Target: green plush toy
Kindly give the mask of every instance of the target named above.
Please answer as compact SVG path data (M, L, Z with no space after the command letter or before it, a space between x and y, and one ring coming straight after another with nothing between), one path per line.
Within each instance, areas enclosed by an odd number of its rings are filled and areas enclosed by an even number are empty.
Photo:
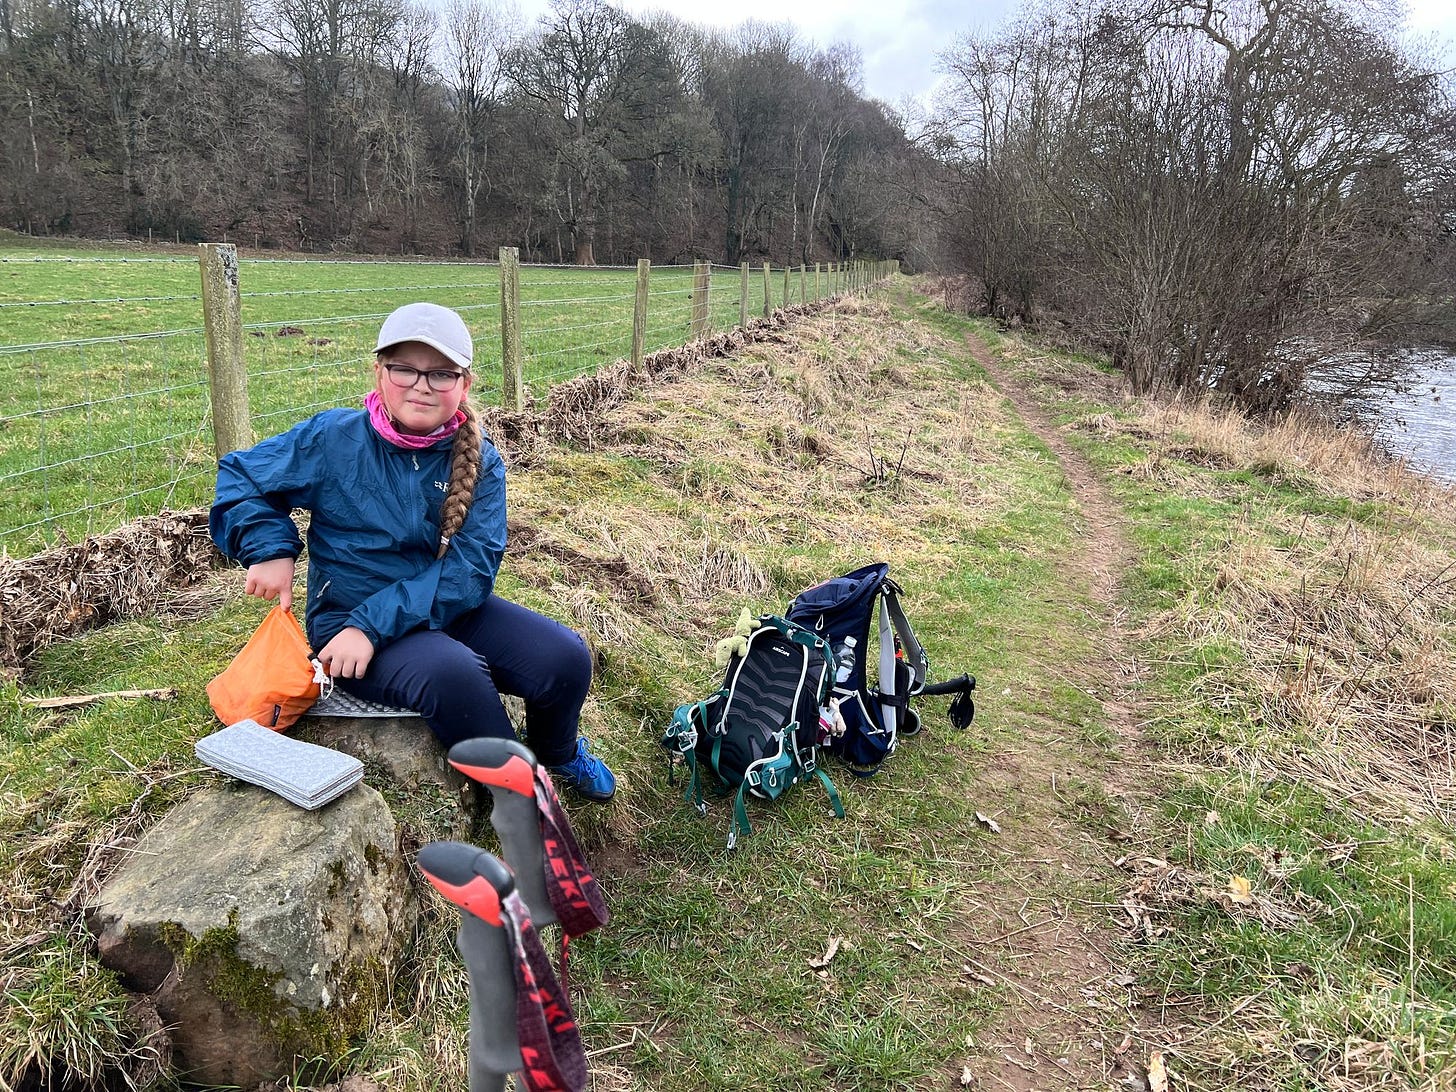
M715 649L715 662L720 667L725 667L734 654L745 654L748 647L747 639L756 627L756 620L745 605L742 609L736 624L734 634L719 641Z

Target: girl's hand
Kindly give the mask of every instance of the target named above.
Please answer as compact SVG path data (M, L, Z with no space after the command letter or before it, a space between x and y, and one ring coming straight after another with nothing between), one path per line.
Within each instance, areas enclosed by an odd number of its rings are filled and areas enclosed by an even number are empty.
M285 557L257 563L248 567L246 572L245 593L269 600L277 599L284 610L291 609L292 589L295 571L295 559Z
M328 642L318 654L317 658L331 677L363 678L373 655L374 646L367 636L360 630L354 627L345 627Z

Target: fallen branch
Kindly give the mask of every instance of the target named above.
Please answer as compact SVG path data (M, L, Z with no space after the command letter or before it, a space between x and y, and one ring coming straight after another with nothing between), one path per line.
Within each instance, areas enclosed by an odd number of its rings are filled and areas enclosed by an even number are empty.
M91 703L109 698L146 698L169 700L176 698L178 693L175 687L113 691L88 694L39 698L21 698L23 704L45 709L67 708Z

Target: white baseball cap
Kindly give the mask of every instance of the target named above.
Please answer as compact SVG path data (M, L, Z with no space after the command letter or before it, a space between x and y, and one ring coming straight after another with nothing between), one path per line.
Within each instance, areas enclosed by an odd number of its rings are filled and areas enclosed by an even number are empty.
M440 305L424 302L403 305L387 317L381 327L375 352L379 353L398 344L413 341L424 343L436 349L462 368L470 369L473 356L473 342L466 324L455 311Z

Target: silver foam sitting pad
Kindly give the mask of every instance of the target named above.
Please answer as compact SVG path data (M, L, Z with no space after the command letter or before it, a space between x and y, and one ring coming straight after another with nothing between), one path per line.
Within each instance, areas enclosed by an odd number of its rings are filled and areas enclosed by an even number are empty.
M330 802L359 783L363 776L363 766L359 759L330 749L291 738L267 728L250 719L244 719L197 741L194 746L196 756L208 765L242 780L268 789L301 807L312 810Z
M333 686L303 715L313 717L332 717L355 718L415 717L420 715L414 710L389 706L358 697L337 686Z

